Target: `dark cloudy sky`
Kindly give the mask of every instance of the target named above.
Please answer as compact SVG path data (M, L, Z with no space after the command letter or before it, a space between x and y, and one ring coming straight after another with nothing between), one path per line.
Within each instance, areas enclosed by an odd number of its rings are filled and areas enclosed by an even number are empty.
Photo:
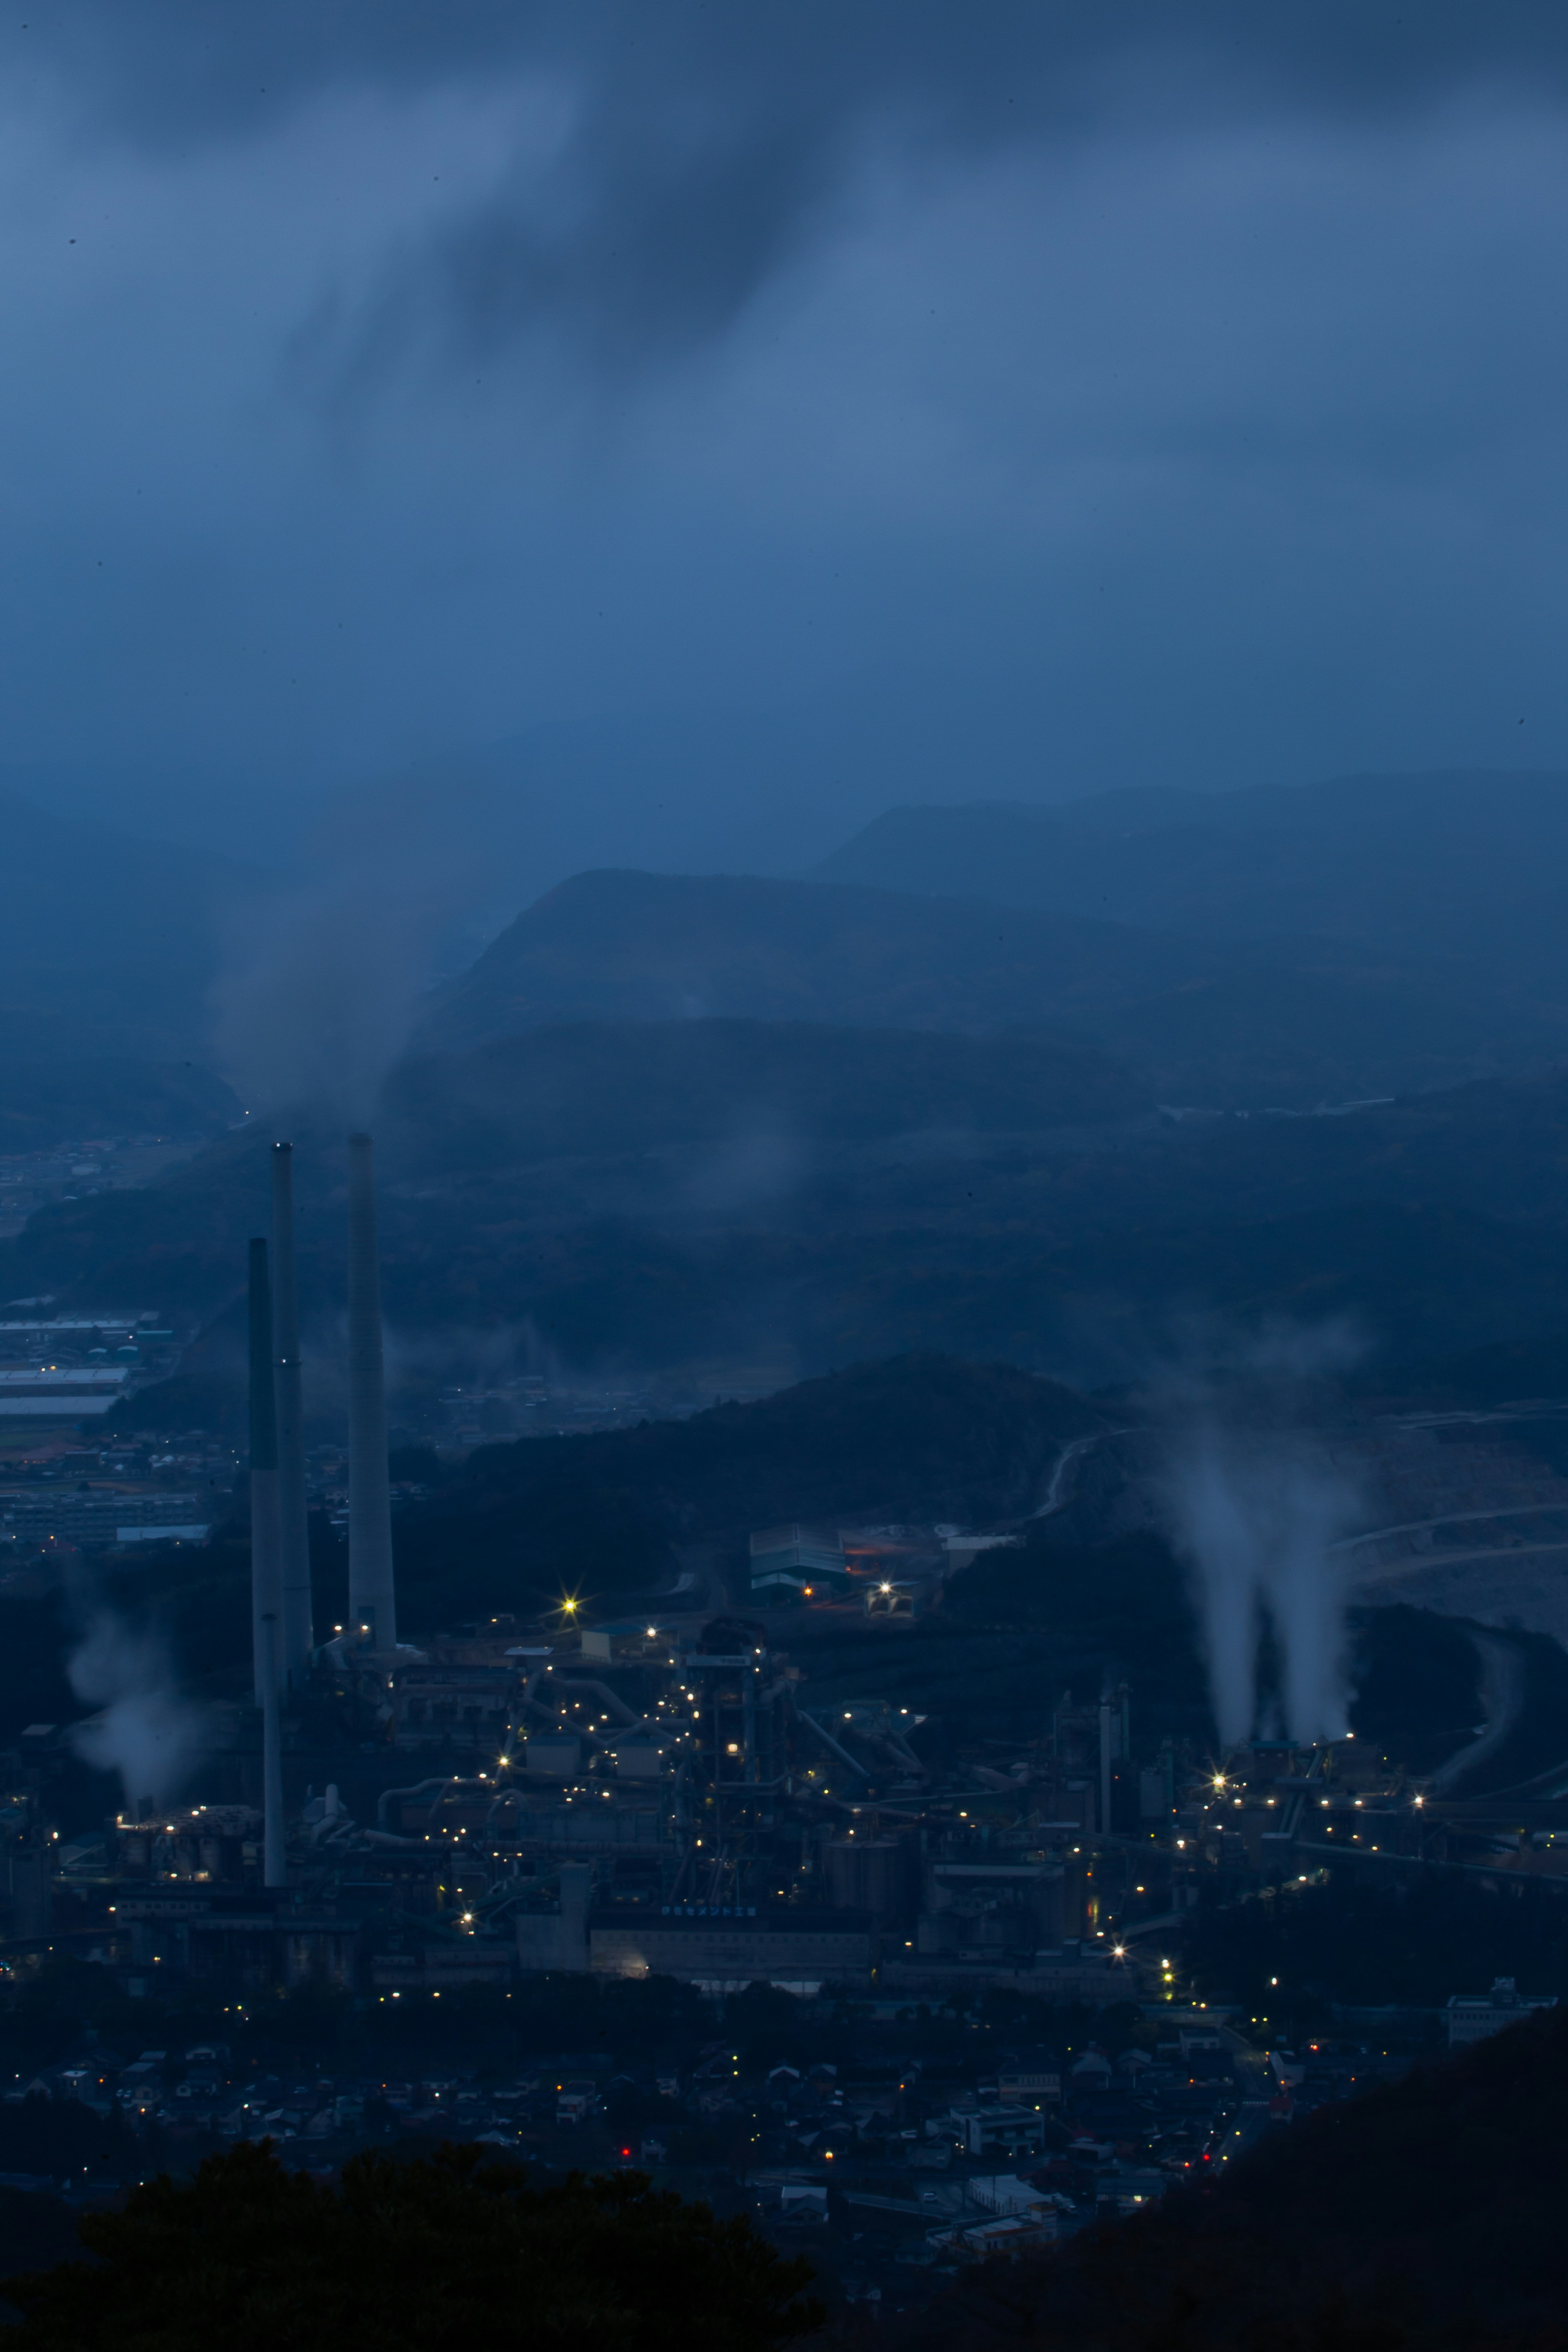
M1510 0L16 0L0 36L0 237L8 362L0 379L5 763L134 814L163 777L226 809L263 779L292 791L513 739L596 743L599 852L658 857L656 805L708 760L676 852L700 863L702 824L727 807L716 856L787 863L911 782L921 795L1072 792L1130 781L1239 783L1382 766L1568 764L1563 686L1568 520L1568 13ZM797 837L760 807L791 801L793 760L811 817Z

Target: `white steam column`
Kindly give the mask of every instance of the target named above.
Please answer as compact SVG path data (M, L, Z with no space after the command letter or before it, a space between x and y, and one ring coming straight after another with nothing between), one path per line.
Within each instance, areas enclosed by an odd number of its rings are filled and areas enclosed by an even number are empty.
M295 1251L291 1144L281 1141L272 1150L272 1234L274 1386L276 1399L280 1555L280 1621L282 1679L286 1687L297 1690L302 1685L314 1645L302 1404L302 1383Z
M248 1247L249 1470L254 1685L257 1706L266 1708L271 1678L272 1636L267 1621L275 1620L280 1608L281 1576L277 1430L272 1360L272 1326L267 1240L254 1237Z
M397 1645L390 1511L383 1338L376 1229L373 1142L368 1134L349 1138L349 1557L351 1634L366 1635L374 1654L391 1654Z

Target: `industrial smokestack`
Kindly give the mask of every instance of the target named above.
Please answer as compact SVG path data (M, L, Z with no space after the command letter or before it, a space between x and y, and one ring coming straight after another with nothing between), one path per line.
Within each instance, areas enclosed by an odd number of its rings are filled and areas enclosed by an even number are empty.
M285 1687L299 1688L302 1684L314 1643L302 1412L302 1382L295 1254L291 1144L282 1141L272 1148L272 1228L274 1374L278 1438L278 1476L280 1529L281 1668Z
M349 1139L350 1630L367 1634L375 1654L391 1654L396 1647L396 1629L390 1516L383 1336L378 1269L373 1143L369 1134L355 1134Z
M276 1406L274 1395L272 1324L267 1241L253 1237L248 1249L249 1446L253 1626L253 1662L256 1704L266 1707L271 1653L265 1620L279 1612L280 1598L279 1508Z
M279 1617L268 1610L261 1619L262 1654L265 1663L263 1716L263 1884L269 1888L286 1886L287 1875L279 1696Z

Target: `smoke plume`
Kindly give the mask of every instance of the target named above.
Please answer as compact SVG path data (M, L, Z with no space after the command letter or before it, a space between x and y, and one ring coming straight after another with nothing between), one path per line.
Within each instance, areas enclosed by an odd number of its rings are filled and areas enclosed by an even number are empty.
M479 841L458 793L439 805L415 789L389 788L379 793L345 793L333 802L307 846L305 876L291 891L249 901L234 915L213 1003L217 1056L248 1110L310 1106L349 1128L369 1122L380 1085L404 1048L463 916L472 904L481 863Z
M74 1751L94 1769L114 1770L120 1776L126 1804L134 1810L149 1798L161 1806L178 1793L206 1741L203 1712L179 1696L169 1654L156 1634L130 1627L115 1612L100 1606L91 1615L81 1641L67 1661L67 1676L77 1698L100 1711L69 1730Z
M1248 1740L1259 1727L1259 1648L1266 1630L1271 1632L1280 1657L1279 1704L1289 1737L1310 1742L1343 1736L1347 1705L1342 1569L1334 1545L1361 1517L1363 1501L1354 1483L1310 1429L1331 1417L1333 1379L1362 1353L1365 1339L1346 1323L1271 1329L1255 1335L1238 1358L1206 1336L1211 1371L1169 1376L1164 1384L1163 1498L1173 1538L1191 1572L1206 1656L1216 1728L1226 1746Z
M1251 1738L1258 1721L1258 1649L1266 1618L1271 1623L1282 1654L1285 1728L1298 1741L1341 1738L1346 1727L1342 1584L1332 1545L1355 1521L1359 1504L1353 1488L1321 1451L1300 1435L1222 1427L1211 1420L1188 1426L1173 1442L1165 1489L1175 1540L1193 1570L1219 1736L1227 1746Z

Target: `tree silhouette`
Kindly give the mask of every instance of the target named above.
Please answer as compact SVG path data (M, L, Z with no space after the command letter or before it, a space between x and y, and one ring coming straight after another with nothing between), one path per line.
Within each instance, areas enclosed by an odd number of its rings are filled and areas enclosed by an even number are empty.
M450 2352L497 2340L498 2329L539 2347L594 2346L616 2352L772 2352L821 2322L821 2305L801 2299L811 2265L781 2256L742 2220L718 2222L707 2208L651 2189L644 2175L582 2176L536 2185L520 2164L485 2161L485 2150L447 2146L412 2162L372 2153L354 2158L333 2184L284 2169L269 2142L209 2158L188 2183L163 2177L133 2191L122 2212L84 2217L79 2234L91 2259L5 2282L7 2296L25 2315L11 2341L15 2351L193 2352Z

